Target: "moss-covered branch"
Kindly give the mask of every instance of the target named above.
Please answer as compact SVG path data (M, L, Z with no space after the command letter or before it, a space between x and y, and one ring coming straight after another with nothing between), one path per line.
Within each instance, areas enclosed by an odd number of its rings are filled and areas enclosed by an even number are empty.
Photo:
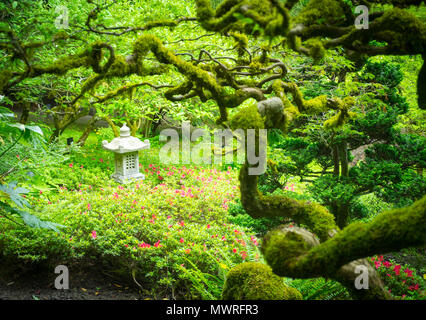
M287 229L271 231L265 238L262 244L262 249L266 260L277 275L303 278L321 276L335 278L338 271L342 266L354 260L382 253L396 251L408 247L425 245L426 241L426 196L409 207L395 209L381 213L375 219L368 223L357 222L350 225L328 240L310 248L305 239L300 235Z
M242 33L259 35L259 30L255 28L256 25L264 30L264 34L271 37L279 35L286 35L288 31L290 22L290 17L287 9L279 1L261 0L226 0L221 3L216 10L213 10L210 0L196 0L197 10L197 18L202 27L206 30L224 33L231 31L236 31ZM245 23L242 18L245 18Z

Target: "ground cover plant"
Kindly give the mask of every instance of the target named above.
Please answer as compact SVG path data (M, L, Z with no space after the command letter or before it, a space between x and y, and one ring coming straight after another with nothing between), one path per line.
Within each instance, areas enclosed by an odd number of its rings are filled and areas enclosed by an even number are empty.
M426 161L425 116L426 34L424 1L271 0L117 1L7 1L0 3L0 280L5 289L12 275L18 276L63 265L88 272L99 271L136 289L140 298L171 299L270 299L274 300L347 299L424 299L426 202L424 169ZM119 183L111 177L119 163L102 143L119 137L126 123L131 136L150 141L150 149L139 151L139 169L146 177L126 184ZM193 150L201 146L199 128L209 135L224 129L233 136L201 150L222 159L220 164L184 158L186 135L183 123L188 124L191 138L187 146ZM170 145L163 132L171 132L179 145L177 163L165 163L163 150ZM359 4L367 11L369 19L359 20ZM366 274L368 283L368 288L359 288L359 279ZM260 163L264 151L265 167Z

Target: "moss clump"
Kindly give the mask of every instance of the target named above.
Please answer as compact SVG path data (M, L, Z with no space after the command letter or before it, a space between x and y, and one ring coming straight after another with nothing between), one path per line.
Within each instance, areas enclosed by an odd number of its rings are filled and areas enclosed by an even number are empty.
M250 72L253 73L258 73L260 72L262 67L264 66L262 64L259 60L255 60L255 59L250 63L249 68L250 66Z
M292 262L300 256L308 252L310 248L301 235L295 232L291 232L286 229L282 230L278 229L270 232L263 238L261 250L267 263L271 266L275 273L282 275L285 274L286 270Z
M296 288L290 287L288 287L287 290L288 297L287 300L303 300L303 297L300 291L299 292Z
M232 32L231 31L230 36L233 37L236 42L236 46L238 55L239 57L243 56L246 51L244 50L247 48L248 44L248 39L246 35L236 32Z
M330 24L335 24L346 16L342 5L342 1L336 0L311 0L296 18L295 21L297 23L301 23L308 26L309 25L321 23Z
M336 101L337 105L340 110L338 113L326 121L324 123L324 128L328 130L332 130L337 129L343 126L348 120L357 116L357 114L353 112L348 111L349 107L353 106L355 103L355 99L352 97L347 97L342 100L337 98Z
M302 296L295 288L291 288L285 285L282 278L274 274L269 266L264 264L253 262L248 262L238 265L229 271L222 294L222 298L226 300L301 300Z
M314 62L317 62L321 60L324 56L326 51L322 43L319 39L310 39L306 41L305 40L305 45L309 50L309 56L311 56L314 60Z
M327 96L325 95L321 95L314 98L308 100L304 100L303 103L303 107L302 112L310 114L315 114L327 111Z
M241 129L245 130L250 129L264 129L264 120L261 116L258 111L257 104L253 102L250 106L243 108L230 119L230 127L234 130Z
M8 82L12 77L13 76L11 71L9 70L5 70L1 72L0 77L0 92L2 92L4 87L6 86Z
M285 120L283 124L282 130L285 132L290 124L294 119L295 118L300 115L300 113L297 107L293 105L287 97L284 90L282 81L278 80L275 80L272 85L272 89L275 94L275 95L281 99L283 103Z

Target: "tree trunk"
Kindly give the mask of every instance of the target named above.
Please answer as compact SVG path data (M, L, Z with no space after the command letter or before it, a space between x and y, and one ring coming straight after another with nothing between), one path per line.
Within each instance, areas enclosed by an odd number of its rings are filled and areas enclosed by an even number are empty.
M29 102L24 102L23 104L23 108L21 116L19 122L22 124L26 124L28 120L31 106Z
M336 218L336 222L339 228L343 229L343 228L347 226L348 219L349 215L349 210L350 208L349 204L343 203L344 204L339 204L337 207L337 211L335 216Z
M340 172L339 163L339 157L338 148L337 144L334 144L332 148L333 165L334 165L333 175L335 176L339 176Z
M345 141L346 142L342 142L339 147L339 156L341 164L341 175L347 177L348 175L349 168L348 163L348 153L347 142Z
M94 115L89 122L83 133L79 139L77 143L79 145L83 147L88 137L95 127L95 125L98 120L98 118Z

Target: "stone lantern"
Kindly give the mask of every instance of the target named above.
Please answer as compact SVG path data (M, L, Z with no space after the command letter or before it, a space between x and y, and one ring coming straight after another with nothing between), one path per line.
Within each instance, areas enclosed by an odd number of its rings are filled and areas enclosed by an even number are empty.
M120 183L128 183L135 179L143 179L146 177L139 172L139 158L138 151L144 149L150 149L150 144L149 140L142 141L139 139L130 135L130 129L124 124L120 129L120 137L116 137L109 143L105 139L102 143L104 149L114 152L115 158L115 172L111 177L116 181Z

